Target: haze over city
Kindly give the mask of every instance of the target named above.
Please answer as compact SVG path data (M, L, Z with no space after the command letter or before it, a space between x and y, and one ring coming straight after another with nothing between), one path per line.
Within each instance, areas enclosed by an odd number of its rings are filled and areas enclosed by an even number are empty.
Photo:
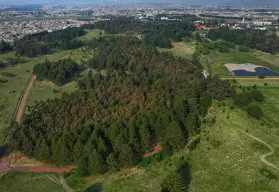
M114 3L121 4L134 3L176 3L197 4L259 4L274 5L278 5L279 1L277 0L225 0L54 0L26 0L28 1L22 0L0 0L0 4L5 4L10 5L14 4L14 5L35 4L92 4L107 3L107 4Z

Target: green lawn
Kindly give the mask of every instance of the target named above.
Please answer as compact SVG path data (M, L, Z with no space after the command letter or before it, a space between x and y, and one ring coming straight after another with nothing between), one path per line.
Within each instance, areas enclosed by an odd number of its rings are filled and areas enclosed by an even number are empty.
M46 174L36 173L10 173L5 175L0 178L0 192L63 192L63 189L57 184L56 184L50 180L44 175ZM51 176L56 176L53 174L48 174Z

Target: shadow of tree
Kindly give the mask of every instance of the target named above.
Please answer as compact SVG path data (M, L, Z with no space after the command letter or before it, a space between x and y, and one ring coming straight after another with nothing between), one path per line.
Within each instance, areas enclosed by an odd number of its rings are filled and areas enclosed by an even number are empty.
M85 190L84 192L102 192L103 190L103 184L101 183L96 183L94 184Z
M178 170L178 171L181 175L183 182L186 187L186 188L185 192L188 192L189 190L189 185L191 181L191 173L190 164L189 166L188 162L186 162L182 164Z
M9 148L5 145L1 145L3 146L0 146L0 158L2 158L4 156L9 154L8 149Z

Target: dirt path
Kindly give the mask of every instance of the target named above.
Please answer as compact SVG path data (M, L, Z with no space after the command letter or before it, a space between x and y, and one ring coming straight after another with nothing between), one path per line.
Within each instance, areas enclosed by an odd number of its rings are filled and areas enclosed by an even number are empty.
M66 192L73 192L75 191L71 189L67 184L63 176L63 175L60 174L59 177L59 179L49 175L44 174L48 179L62 188L64 188L62 189Z
M59 181L62 186L64 190L64 191L69 192L73 192L75 191L71 189L68 185L64 178L64 176L60 174L59 177Z
M25 92L23 96L19 102L19 106L16 113L16 121L20 124L22 120L22 116L24 111L24 108L27 102L29 93L36 79L36 75L32 75L31 79L27 87L26 88Z
M239 128L238 127L237 129L238 125L235 125L227 121L224 121L238 131L253 139L269 148L270 150L269 152L261 155L260 157L260 161L270 167L278 171L279 171L279 167L278 167L275 165L266 160L266 158L274 154L274 149L267 143L259 138L256 137L246 132Z
M270 152L267 153L260 156L260 158L261 162L262 162L268 166L273 168L277 170L278 172L279 170L279 168L275 165L267 161L266 158L274 154L274 150L269 144L262 140L238 128L234 128L237 130L248 136L253 139L261 143L266 146L270 149Z

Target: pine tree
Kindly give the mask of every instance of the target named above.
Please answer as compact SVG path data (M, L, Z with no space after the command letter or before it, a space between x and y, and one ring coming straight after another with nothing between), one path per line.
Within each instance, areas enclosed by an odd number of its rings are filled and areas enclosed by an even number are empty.
M161 188L162 188L161 192L184 192L186 191L186 187L184 183L183 182L182 176L178 173L176 172L165 177L165 178L161 184Z
M80 139L78 139L74 146L73 151L73 157L75 162L78 162L81 157L83 153L83 145Z
M148 128L149 127L143 126L141 126L139 131L141 140L141 145L143 150L145 151L149 149L151 144L151 139L150 132Z
M97 150L93 150L91 154L88 159L88 169L89 173L93 174L94 175L104 173L105 169L106 166L104 161L101 155Z
M77 164L77 168L76 170L77 174L81 176L85 176L88 175L88 163L86 158L81 157L78 162Z
M184 135L178 122L174 121L166 128L166 144L170 146L172 149L173 150L177 150L181 149L184 145L185 142Z
M134 165L135 163L134 155L133 152L132 148L128 145L127 144L123 146L121 151L119 155L119 162L121 162L122 166L125 167L130 167Z
M113 171L118 171L120 167L119 164L119 162L115 153L110 153L108 156L106 161L108 165L108 170Z

